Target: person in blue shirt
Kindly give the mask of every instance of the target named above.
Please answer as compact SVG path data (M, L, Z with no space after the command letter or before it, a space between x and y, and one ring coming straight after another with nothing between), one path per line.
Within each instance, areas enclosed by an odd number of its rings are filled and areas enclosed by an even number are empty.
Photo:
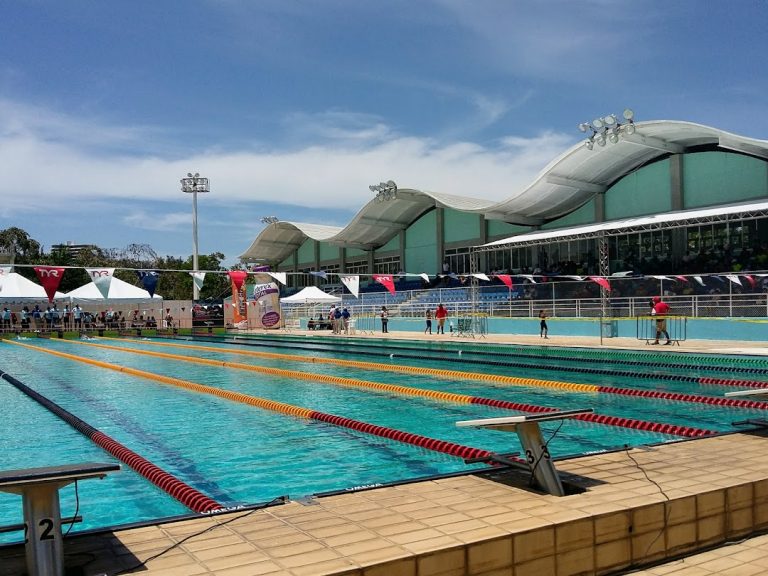
M345 334L349 335L349 327L350 319L351 315L348 309L344 307L341 313L341 316L343 324Z

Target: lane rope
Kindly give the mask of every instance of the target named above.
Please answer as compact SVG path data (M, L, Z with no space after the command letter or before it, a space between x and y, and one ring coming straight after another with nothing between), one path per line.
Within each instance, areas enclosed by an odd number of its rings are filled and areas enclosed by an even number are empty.
M208 513L224 509L224 506L180 480L118 442L23 383L6 372L0 370L0 376L20 391L34 400L96 444L127 465L175 499L194 512L201 513Z
M276 376L328 383L347 387L366 388L395 394L419 397L462 404L475 404L525 412L538 412L557 411L552 408L454 393L340 377L235 363L151 351L89 342L66 341L70 343L141 355L157 356L166 359L247 370ZM716 434L718 432L693 427L596 414L589 414L576 418L583 421L607 425L687 437L699 437ZM244 351L244 354L283 360L290 360L294 358L287 355ZM231 351L193 345L178 345L183 348L209 352L229 353ZM366 367L376 368L373 364L342 359L343 366ZM337 364L329 359L317 359L322 363Z
M135 376L168 384L200 393L212 395L289 415L299 416L320 421L409 444L463 459L488 459L495 455L490 451L454 443L355 420L344 417L234 392L224 390L196 383L100 361L13 341L13 344L37 351L79 362Z

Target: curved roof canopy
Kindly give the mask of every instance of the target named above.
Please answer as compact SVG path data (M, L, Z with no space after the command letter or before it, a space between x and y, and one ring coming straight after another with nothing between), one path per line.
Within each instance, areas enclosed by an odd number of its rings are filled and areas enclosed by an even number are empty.
M343 228L304 223L280 222L269 224L239 258L246 261L281 262L309 238L335 245L371 250L380 247L426 212L436 206L482 215L487 219L532 226L537 226L570 213L599 193L605 192L614 182L641 166L669 154L679 154L700 146L713 146L768 159L768 142L734 135L714 128L692 123L675 121L636 122L634 134L623 133L617 143L589 149L581 141L555 159L528 186L511 194L504 200L497 202L462 196L411 189L398 189L394 198L379 202L373 199L363 206L348 225Z

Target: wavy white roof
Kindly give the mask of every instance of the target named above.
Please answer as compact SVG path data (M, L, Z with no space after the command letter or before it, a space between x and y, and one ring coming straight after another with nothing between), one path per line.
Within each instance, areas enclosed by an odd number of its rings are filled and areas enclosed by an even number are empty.
M702 125L685 122L665 120L635 123L636 132L631 135L624 134L618 143L589 150L580 142L552 161L527 187L513 192L504 200L497 202L449 194L411 189L397 189L397 198L382 202L370 201L360 209L349 224L342 228L307 223L279 222L268 225L241 256L242 260L281 262L308 238L346 247L354 247L368 250L380 247L426 212L436 206L484 215L488 219L535 226L568 214L636 168L665 155L683 153L693 147L711 145L768 159L768 141L747 138Z

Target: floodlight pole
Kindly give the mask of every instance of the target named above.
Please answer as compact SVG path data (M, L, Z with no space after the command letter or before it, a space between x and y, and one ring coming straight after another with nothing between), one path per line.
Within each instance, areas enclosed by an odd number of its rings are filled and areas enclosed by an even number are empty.
M200 177L199 173L188 173L187 177L181 179L182 191L186 193L192 193L192 198L193 214L192 218L193 236L193 271L198 272L198 235L197 202L197 192L204 193L209 192L209 183L208 178ZM193 301L199 300L199 289L194 281L193 283Z

